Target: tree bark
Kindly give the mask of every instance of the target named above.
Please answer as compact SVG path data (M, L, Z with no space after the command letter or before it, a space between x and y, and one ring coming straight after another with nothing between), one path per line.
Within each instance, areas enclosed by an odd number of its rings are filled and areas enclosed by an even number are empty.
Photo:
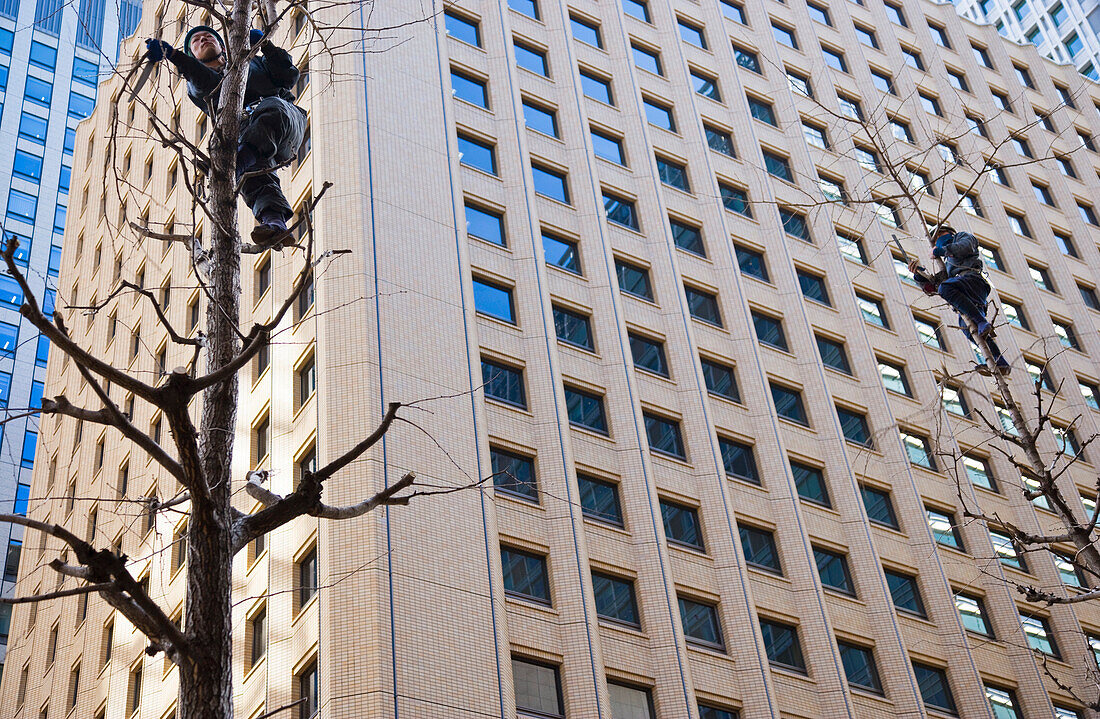
M233 715L232 650L232 530L234 518L231 503L232 465L239 390L236 374L204 390L198 444L198 466L185 464L192 504L188 528L187 604L185 610L185 631L193 650L181 661L178 719L231 719ZM240 350L240 241L234 175L239 127L248 65L240 61L247 55L251 2L234 0L226 35L230 57L220 91L220 102L211 142L210 206L212 211L211 253L212 265L211 297L207 309L207 372L215 372L230 363ZM193 431L190 421L170 417L173 432Z

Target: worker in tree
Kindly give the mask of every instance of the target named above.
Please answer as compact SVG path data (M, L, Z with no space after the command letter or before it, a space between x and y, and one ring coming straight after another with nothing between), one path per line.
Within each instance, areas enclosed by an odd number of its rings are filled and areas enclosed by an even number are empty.
M287 222L294 214L272 169L294 158L302 142L307 123L305 111L295 105L291 91L299 77L299 72L288 52L264 40L264 32L254 29L248 34L251 46L263 41L262 54L250 60L239 133L236 164L236 178L238 183L246 173L262 172L245 178L241 186L242 196L259 222L252 234L253 241L261 245L277 245L288 231ZM186 79L189 99L207 115L215 118L219 109L220 87L226 62L225 44L216 30L208 26L195 26L185 36L183 53L164 41L151 38L146 40L148 59L153 63L167 58Z
M966 319L972 321L978 333L985 340L993 357L996 368L1002 375L1007 375L1011 368L994 339L993 325L987 320L988 298L991 288L983 273L983 262L979 254L979 245L975 236L965 231L956 231L949 226L941 224L934 233L932 256L943 261L946 270L936 273L930 273L914 259L909 264L909 268L927 295L940 295L959 314L959 325L970 341L975 341Z

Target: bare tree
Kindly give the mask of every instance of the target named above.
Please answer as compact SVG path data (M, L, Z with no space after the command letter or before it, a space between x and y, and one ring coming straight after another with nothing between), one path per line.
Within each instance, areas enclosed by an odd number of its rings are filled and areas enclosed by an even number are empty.
M8 272L19 281L25 300L20 313L73 364L97 401L84 407L62 394L42 401L41 407L11 414L7 421L39 412L112 428L145 453L183 490L167 502L146 497L144 512L152 514L169 510L186 512L186 605L182 626L173 621L128 570L128 558L116 547L98 548L74 529L14 514L0 514L1 519L58 540L66 549L48 565L60 575L80 580L77 587L1 600L13 604L33 603L81 594L98 594L148 638L147 654L163 653L179 667L178 719L228 719L233 716L231 597L233 557L251 542L301 516L339 520L359 517L381 506L406 504L415 496L450 490L418 487L413 474L351 506L333 506L323 501L325 482L377 444L400 417L401 402L390 403L377 428L322 467L304 470L293 491L282 497L264 486L266 472L250 472L244 487L260 506L250 514L234 508L232 467L239 400L238 375L265 346L302 293L310 290L314 269L340 251L315 256L311 212L329 187L328 182L306 202L295 227L297 240L283 243L300 257L299 277L268 321L241 327L241 255L265 250L242 241L238 215L237 147L249 62L260 47L250 47L249 31L255 22L270 37L291 12L326 53L372 52L366 41L384 41L386 29L368 29L371 4L327 2L308 9L302 0L276 7L274 2L183 0L218 23L228 54L220 86L220 108L213 117L208 148L192 143L179 127L178 116L164 121L142 93L144 60L120 73L123 87L107 107L112 119L107 174L116 180L106 189L117 194L122 204L140 191L119 172L118 140L125 135L150 137L175 156L196 215L210 228L205 238L129 219L124 208L114 230L134 233L139 241L179 242L188 248L206 304L204 330L193 336L172 327L161 298L138 282L121 279L108 299L86 305L70 304L49 315L40 303L16 260L19 241L6 233L2 257ZM148 381L137 373L110 364L66 325L67 313L96 314L120 293L149 304L174 345L191 354L190 361ZM109 395L114 386L161 411L171 437L170 447L134 424L131 406L120 406ZM144 106L149 118L147 127L138 127L125 104ZM481 484L475 479L457 489Z
M1010 167L1027 167L1039 173L1081 151L1077 138L1064 139L1065 129L1044 149L1027 146L1027 132L1038 125L1051 129L1049 117L1066 105L1066 101L998 138L990 127L994 118L946 117L954 132L944 135L923 127L934 141L921 144L910 126L890 115L884 103L868 108L842 100L840 112L814 99L815 114L833 130L838 166L862 166L860 189L821 183L822 196L814 195L793 206L812 212L833 204L866 209L868 228L881 221L901 231L907 223L925 231L908 237L910 251L929 246L939 225L967 223L959 217L981 212L979 196ZM1047 386L1045 363L1065 349L1057 336L1040 339L1043 364L1030 394L1022 394L995 365L996 355L971 321L966 321L980 356L978 364L953 374L944 369L939 384L941 394L951 383L964 384L991 398L999 409L994 414L975 408L970 412L986 433L981 444L1004 456L1023 478L1016 488L1025 499L1050 511L1055 520L1039 531L1029 530L998 512L986 510L965 488L970 482L962 463L964 457L955 441L935 441L934 452L946 461L965 520L976 521L1008 537L1017 555L1036 553L1051 555L1075 572L1081 587L1072 589L1006 580L1026 601L1046 605L1100 601L1100 508L1085 513L1068 473L1082 462L1083 451L1100 437L1095 433L1078 440L1082 416L1058 420L1053 404L1064 388ZM1100 711L1100 674L1094 661L1081 657L1086 685L1072 686L1048 667L1046 657L1039 654L1045 673L1057 686L1094 711ZM993 290L990 297L990 321L1003 328L1009 324ZM903 252L902 261L911 259L895 233L892 240L870 250L892 253L891 243ZM931 408L937 426L944 430L941 401ZM807 86L792 86L795 92L812 99ZM943 271L943 261L934 258L930 271ZM1046 352L1046 341L1059 349ZM910 106L918 105L916 96L908 98ZM1100 475L1093 482L1100 494ZM918 115L914 122L931 125ZM838 174L853 176L838 167Z

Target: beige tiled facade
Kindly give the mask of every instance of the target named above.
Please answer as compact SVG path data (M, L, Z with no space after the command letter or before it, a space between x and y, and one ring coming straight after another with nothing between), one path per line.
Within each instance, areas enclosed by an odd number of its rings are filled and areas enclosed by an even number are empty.
M997 512L1028 530L1052 526L1053 516L1028 505L979 416L995 417L989 382L967 374L962 392L970 418L942 410L937 378L965 370L973 355L946 306L898 276L891 231L920 251L923 220L898 203L900 229L884 226L868 203L820 205L819 173L842 183L854 199L897 195L883 176L857 165L855 127L836 111L840 97L856 100L877 126L904 121L914 143L892 142L889 154L936 179L946 170L934 143L945 137L971 162L994 149L963 122L972 113L995 143L1022 129L1036 157L1064 153L1077 178L1064 175L1052 159L1027 165L1008 144L996 152L1009 186L984 175L974 187L982 216L956 210L950 218L997 252L996 293L1023 308L1027 326L1000 329L1018 398L1032 387L1022 359L1050 357L1054 413L1082 440L1097 431L1099 416L1077 389L1100 381L1098 315L1082 291L1100 283L1100 229L1091 225L1100 155L1080 142L1100 133L1100 88L940 6L913 0L834 2L812 20L803 1L651 0L645 5L588 0L510 3L377 3L370 26L397 27L369 40L374 53L325 55L299 37L293 54L312 69L301 103L311 111L312 150L283 177L295 206L325 180L335 183L314 215L321 250L353 250L316 268L315 298L274 337L269 367L243 373L237 481L256 462L273 470L273 489L288 492L301 461L334 457L371 430L387 402L423 400L375 451L328 483L326 499L350 504L410 471L441 489L491 475L508 456L529 461L538 491L461 490L346 522L298 520L237 559L238 716L253 717L299 698L301 676L319 670L321 717L465 717L506 716L635 717L940 717L948 702L928 696L938 676L947 681L959 717L996 717L985 689L1014 703L1021 718L1091 716L1049 676L1084 690L1097 669L1086 636L1100 636L1100 611L1091 604L1045 608L1021 602L1011 583L1062 586L1050 555L1028 555L1025 572L1001 563L983 524L961 519L964 505ZM71 598L16 611L1 692L12 716L85 717L171 717L176 672L100 601ZM140 453L93 427L44 418L31 512L118 544L171 615L184 601L173 541L184 515L164 511L149 528L133 498L176 491ZM119 273L171 288L170 317L184 328L199 294L185 252L112 231L121 203L113 190L100 205L108 121L103 106L79 131L73 195L58 306L106 298ZM93 319L69 312L69 324L116 362L150 376L166 336L149 308L124 295ZM169 185L170 154L127 136L115 157L131 153L129 212L190 228L191 203ZM299 254L245 258L244 297L254 319L266 319L302 268ZM60 547L27 539L19 592L50 591L58 581L45 566ZM960 167L921 201L929 220L951 206L976 176ZM512 403L484 398L481 363L487 360L522 376ZM90 400L72 364L54 353L47 393ZM1095 446L1062 480L1070 495L1096 500ZM182 101L182 128L197 121L180 85L162 73L156 83L161 117ZM1058 656L1032 653L1019 614L1044 619ZM853 672L859 656L873 655L880 691L848 684L839 639ZM964 629L953 594L982 600L989 636ZM974 486L947 453L984 459L999 491ZM845 557L848 592L822 587L822 551ZM925 508L955 517L959 549L938 545ZM753 316L781 321L787 350L757 342ZM301 604L300 565L316 550L321 590ZM837 408L866 421L870 447L846 441ZM779 388L798 393L806 421L778 418ZM678 248L668 218L701 232L703 251ZM269 631L266 653L251 665L252 626L262 611ZM823 366L821 338L842 344L849 372ZM605 195L631 207L637 230L607 218ZM577 248L572 272L544 261L565 241ZM904 368L906 393L884 388L882 363ZM788 159L791 183L767 173L762 151ZM635 67L635 47L659 55L661 75ZM613 486L621 521L592 515ZM315 362L318 389L303 401L298 376ZM1053 321L1071 326L1079 349L1062 350ZM592 130L619 141L623 160L613 163ZM770 105L775 123L752 119L748 97ZM737 389L719 397L719 367L733 368ZM847 73L827 67L821 46L843 54ZM830 147L815 147L802 122L824 128ZM270 426L269 455L255 458L256 434ZM815 100L795 92L787 74L809 79ZM610 84L610 103L594 99L593 77ZM917 466L925 438L938 471ZM884 510L862 498L888 495L896 526ZM913 319L939 326L937 349ZM803 298L820 277L828 302ZM837 232L860 240L863 256L837 241ZM890 77L895 95L879 90L871 71ZM494 151L482 171L473 139ZM1054 133L1034 121L1036 108L1050 112ZM498 370L486 386L516 391ZM135 418L153 428L157 418L139 404ZM1041 290L1032 277L1042 268L1055 291ZM186 352L168 349L168 366L187 362ZM1054 205L1043 204L1031 181L1048 188ZM672 129L659 128L660 108L671 109ZM564 201L552 199L558 177L566 177ZM802 658L780 652L793 635ZM271 289L255 286L270 261ZM504 240L490 241L495 215ZM933 97L945 118L925 111ZM529 71L543 54L546 74Z

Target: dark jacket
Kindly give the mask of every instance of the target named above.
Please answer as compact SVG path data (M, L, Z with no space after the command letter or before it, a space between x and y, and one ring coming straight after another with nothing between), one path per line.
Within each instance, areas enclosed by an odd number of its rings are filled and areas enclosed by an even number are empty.
M969 232L959 231L949 235L945 235L937 240L935 255L943 257L948 277L954 277L969 271L982 271L983 263L979 253L979 246L976 237Z
M299 72L288 52L267 42L262 49L262 55L257 55L250 61L243 105L246 107L266 97L277 96L292 103L295 98L291 91L299 77ZM195 105L208 116L217 113L220 96L220 85L223 75L222 71L210 68L184 52L178 50L169 58L187 82L188 96Z

